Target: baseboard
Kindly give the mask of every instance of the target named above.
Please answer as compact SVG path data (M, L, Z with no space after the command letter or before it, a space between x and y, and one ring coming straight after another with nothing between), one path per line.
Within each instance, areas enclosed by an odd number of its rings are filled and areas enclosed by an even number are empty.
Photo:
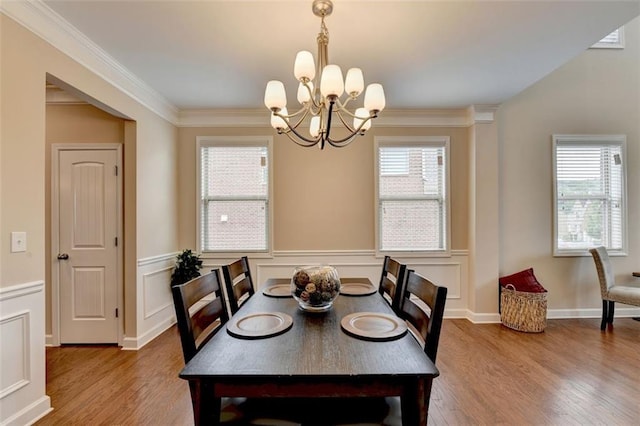
M499 313L475 313L471 311L467 311L466 319L470 321L475 324L501 323Z
M471 311L463 309L445 310L444 319L465 318L475 324L492 323L500 323L500 313L475 313ZM574 319L601 318L602 310L595 308L589 308L585 309L551 309L547 311L547 319L551 320L556 319ZM640 317L640 308L615 308L615 318L621 318Z
M46 334L45 337L45 346L47 347L51 347L60 346L53 343L53 335L49 334Z
M448 319L467 319L472 320L469 318L471 313L469 310L465 309L445 309L443 318Z
M52 411L51 402L50 397L45 395L40 398L36 401L2 422L0 426L19 426L32 425Z
M566 319L589 318L601 318L602 314L602 310L598 308L588 308L584 309L552 309L547 311L547 319ZM616 305L614 314L614 318L640 317L640 308L618 308Z
M159 323L151 329L142 335L136 338L130 338L124 337L123 343L122 350L139 350L145 345L150 342L172 326L176 321L174 316L165 320Z

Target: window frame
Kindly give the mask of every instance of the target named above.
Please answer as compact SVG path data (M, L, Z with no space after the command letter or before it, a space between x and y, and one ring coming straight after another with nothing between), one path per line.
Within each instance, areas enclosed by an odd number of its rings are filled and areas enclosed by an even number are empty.
M375 251L378 258L386 255L409 258L416 257L451 257L451 166L450 136L375 136L373 145L374 153L374 178L375 182L374 195L375 230ZM380 199L380 176L379 151L380 147L424 147L422 146L442 147L445 151L445 170L444 177L445 181L444 204L446 212L443 219L445 222L443 238L445 249L421 250L381 250L381 240Z
M618 249L607 248L608 253L612 256L626 256L628 252L628 226L627 219L628 215L626 145L626 135L586 135L564 134L554 134L552 137L552 175L553 197L553 257L591 257L589 250L592 247L586 247L582 249L562 249L558 247L558 234L559 230L558 213L558 187L557 176L558 172L557 167L557 147L560 145L583 145L606 146L619 146L622 154L621 163L622 167L621 186L621 205L621 234L622 247Z
M201 254L203 258L236 258L240 254L250 254L255 258L269 258L273 256L273 137L269 136L196 136L196 142L195 159L196 165L195 169L196 187L195 207L196 239L196 251ZM267 193L266 246L265 250L246 249L215 251L210 250L204 251L202 246L201 199L201 175L202 171L201 158L201 148L210 146L221 147L267 147L267 159L268 189Z

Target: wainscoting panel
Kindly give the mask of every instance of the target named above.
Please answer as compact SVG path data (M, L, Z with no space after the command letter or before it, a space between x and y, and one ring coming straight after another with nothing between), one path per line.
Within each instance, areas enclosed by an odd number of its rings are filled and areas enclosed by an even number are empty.
M52 410L50 398L46 395L45 344L45 325L44 314L45 308L44 281L38 281L8 287L0 289L0 334L2 338L0 349L0 425L22 425L31 424Z
M173 270L177 253L168 253L160 255L138 260L137 281L137 302L136 306L137 320L137 331L136 336L126 336L123 343L123 350L137 350L152 340L175 323L175 315L170 287L171 274Z
M143 299L144 303L143 319L147 320L160 312L169 308L173 309L171 296L169 288L173 266L169 266L153 272L144 274L143 277Z
M30 367L29 362L30 356L29 329L30 311L22 311L0 319L0 336L11 336L11 344L7 344L6 340L0 348L0 359L3 361L0 365L0 400L6 396L29 384L30 380ZM13 362L3 362L5 360L10 360Z

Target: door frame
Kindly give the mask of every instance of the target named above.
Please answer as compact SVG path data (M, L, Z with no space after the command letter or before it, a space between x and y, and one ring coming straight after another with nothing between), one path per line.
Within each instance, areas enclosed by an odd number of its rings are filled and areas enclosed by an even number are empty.
M117 342L119 346L123 346L124 332L124 296L123 265L124 261L123 252L124 245L123 226L123 178L124 170L122 166L122 143L57 143L51 145L51 216L50 220L51 232L51 313L52 335L51 342L53 346L60 346L60 284L59 280L60 272L57 256L59 252L59 210L60 206L59 199L59 155L61 151L115 150L117 155L116 163L118 170L116 178L117 192L116 200L118 213L116 235L118 239L116 264L117 288L117 299L118 319Z

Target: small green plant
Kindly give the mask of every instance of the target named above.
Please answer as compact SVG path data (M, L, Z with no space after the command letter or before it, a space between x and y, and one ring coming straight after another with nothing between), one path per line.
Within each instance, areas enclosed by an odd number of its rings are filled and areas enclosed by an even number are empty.
M202 261L197 254L193 253L190 249L184 249L177 257L175 268L171 277L171 286L179 285L188 281L201 275L199 271L202 267Z

